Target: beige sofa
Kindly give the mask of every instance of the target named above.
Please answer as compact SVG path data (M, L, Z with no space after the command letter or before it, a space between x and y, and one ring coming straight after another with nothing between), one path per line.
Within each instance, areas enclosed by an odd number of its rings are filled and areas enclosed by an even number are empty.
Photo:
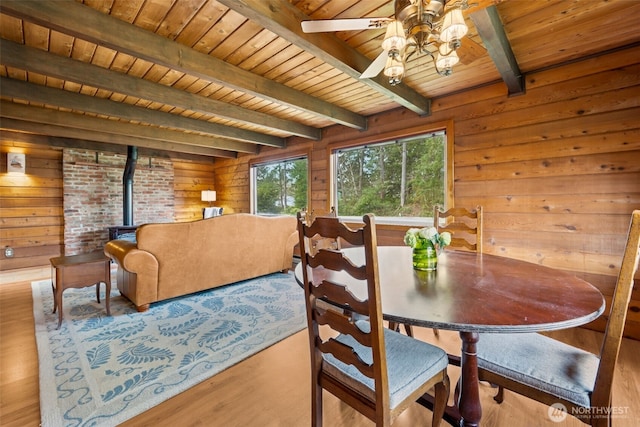
M146 311L151 303L280 271L284 271L292 267L293 248L297 242L296 218L292 216L264 217L248 214L231 214L198 221L181 223L147 224L140 226L136 233L136 243L125 240L112 240L105 245L104 253L118 264L117 285L121 293L133 302L138 311Z

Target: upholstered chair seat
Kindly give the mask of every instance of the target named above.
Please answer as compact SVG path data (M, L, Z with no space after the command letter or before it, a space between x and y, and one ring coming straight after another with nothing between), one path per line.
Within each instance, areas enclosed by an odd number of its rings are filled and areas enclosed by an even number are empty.
M409 397L409 393L447 367L448 361L446 352L439 348L391 330L384 329L384 338L386 347L390 402L389 401L391 411ZM347 365L330 354L323 354L327 374L346 384L354 390L373 400L375 396L374 380L364 375L352 365ZM342 334L336 340L353 348L358 355L365 363L369 364L373 363L371 348L361 345L350 336ZM370 330L369 322L358 320L357 324L360 329L366 332Z
M481 334L477 345L478 357L478 364L480 368L520 383L524 383L533 388L569 401L587 408L590 404L590 395L593 390L600 359L594 354L561 342L540 334L515 334Z

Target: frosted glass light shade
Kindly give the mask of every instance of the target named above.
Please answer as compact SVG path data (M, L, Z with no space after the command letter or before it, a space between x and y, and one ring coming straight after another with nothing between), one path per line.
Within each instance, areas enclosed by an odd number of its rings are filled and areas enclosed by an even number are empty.
M446 43L450 42L454 40L459 40L467 34L468 28L465 23L461 9L453 9L447 13L444 17L442 28L440 35L440 40Z
M449 69L459 62L459 58L456 51L451 51L446 55L442 55L439 51L437 54L435 64L438 70L442 70Z
M382 46L385 51L401 51L405 47L407 42L402 24L400 21L394 20L388 24L386 33L383 41Z
M390 77L401 77L404 73L404 65L402 61L397 58L389 56L387 60L384 71L384 75Z

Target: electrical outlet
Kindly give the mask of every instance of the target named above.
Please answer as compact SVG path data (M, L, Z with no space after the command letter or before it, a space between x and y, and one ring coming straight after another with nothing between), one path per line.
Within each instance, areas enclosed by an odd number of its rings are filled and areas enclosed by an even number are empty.
M5 249L5 257L8 258L12 258L14 255L14 251L12 247L6 246Z

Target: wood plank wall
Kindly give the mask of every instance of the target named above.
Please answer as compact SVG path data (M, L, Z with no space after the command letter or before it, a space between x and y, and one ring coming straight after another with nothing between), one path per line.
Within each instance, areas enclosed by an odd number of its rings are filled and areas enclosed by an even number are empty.
M322 141L310 142L295 138L290 141L286 152L310 152L311 175L310 186L311 208L321 210L330 207L328 165L329 149L363 138L379 139L383 135L401 136L406 130L421 126L427 131L436 124L453 121L454 157L454 203L458 206L483 205L485 214L484 231L484 251L575 272L600 288L609 303L619 268L631 212L640 206L640 48L635 47L526 75L526 95L508 98L504 84L498 83L462 93L433 100L433 115L421 118L405 110L397 110L370 118L367 131L361 132L338 126L324 130ZM216 163L215 176L222 206L236 212L249 212L249 165L252 160L273 156L275 150L265 149L258 156L244 155L236 159L224 159ZM628 316L626 334L640 340L640 282L637 278ZM401 244L402 229L381 229L386 242ZM589 326L602 331L606 319L602 318Z
M48 265L51 257L59 256L64 250L64 223L62 173L62 150L24 143L3 140L0 147L0 270L16 269L44 265ZM26 156L26 173L22 175L18 174L7 174L7 152L24 153ZM7 245L14 249L14 258L6 258L4 250Z
M201 202L201 191L206 190L216 190L213 177L213 162L200 163L198 162L173 159L174 175L174 188L175 204L174 213L175 221L180 222L192 221L202 219L202 208L208 206L207 202Z
M36 144L12 141L10 136L0 135L0 273L18 269L48 266L50 258L64 254L64 214L63 209L62 148L47 147L42 141L42 137L32 136L39 142ZM175 221L181 222L202 219L202 208L207 204L200 199L200 190L214 189L213 161L207 160L201 162L189 160L172 159L174 170ZM26 153L26 175L6 174L7 152ZM14 247L14 257L6 259L4 251L5 246Z

